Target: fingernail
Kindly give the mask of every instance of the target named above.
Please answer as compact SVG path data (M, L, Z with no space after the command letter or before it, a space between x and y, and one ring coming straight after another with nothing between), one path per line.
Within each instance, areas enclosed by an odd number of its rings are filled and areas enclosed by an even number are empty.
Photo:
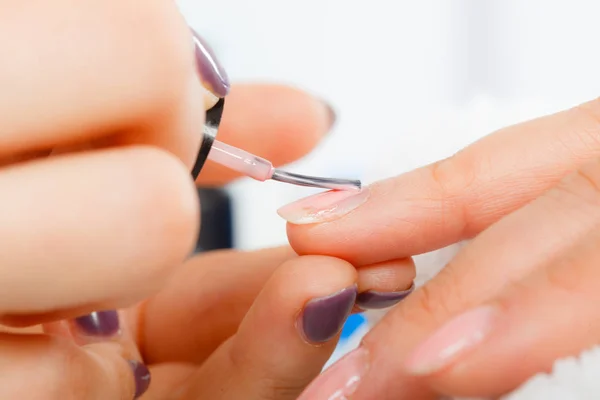
M475 347L483 341L491 331L497 312L496 308L488 307L481 307L460 315L449 322L418 346L406 360L405 365L408 372L414 375L428 375L443 369L459 357Z
M356 392L362 380L366 374L369 368L369 361L368 352L363 348L359 348L349 353L329 368L311 384L307 388L300 396L297 400L346 400Z
M340 218L354 210L367 201L370 193L367 187L359 191L343 190L337 191L335 190L317 194L297 201L282 207L276 212L284 219L291 223L300 225L318 223L330 221Z
M391 307L404 299L413 292L415 287L413 283L409 289L393 292L383 292L370 290L359 293L357 297L356 304L359 308L367 310L374 309L383 309Z
M328 101L321 99L322 104L325 108L328 120L328 130L331 130L335 125L337 121L337 113L333 107Z
M305 306L301 314L299 321L299 327L304 337L308 342L317 344L327 342L336 336L341 330L345 322L352 310L356 299L357 293L356 284L329 296L312 299Z
M149 369L143 364L137 361L129 360L128 362L133 372L134 379L135 385L135 392L134 399L138 399L140 397L148 390L151 380L151 375Z
M224 97L229 93L230 87L229 79L227 73L217 59L213 51L210 47L198 33L193 30L192 31L194 37L196 61L199 74L204 87L213 94L218 97Z
M74 320L74 322L80 332L85 336L106 337L111 337L117 335L120 331L119 317L117 311L113 310L105 311L94 312L85 316L79 317Z

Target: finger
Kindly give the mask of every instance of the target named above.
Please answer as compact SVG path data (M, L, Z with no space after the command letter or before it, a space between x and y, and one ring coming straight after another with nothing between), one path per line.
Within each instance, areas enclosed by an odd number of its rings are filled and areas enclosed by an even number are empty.
M357 307L363 310L378 309L382 309L390 307L398 303L408 296L414 290L414 286L413 282L416 275L416 271L414 261L410 258L401 259L358 268L358 288Z
M132 310L131 317L138 321L135 325L135 333L144 358L148 363L183 362L201 363L222 343L236 332L241 322L258 294L277 267L286 261L296 257L289 247L282 247L251 252L217 251L196 256L180 266L168 286L156 296L146 302L141 308ZM206 326L206 321L210 321L210 326Z
M13 56L0 66L0 81L3 91L0 107L1 130L0 135L0 157L9 154L39 150L117 135L127 142L158 145L176 154L189 166L193 163L200 139L197 128L203 122L203 91L196 70L191 32L173 2L148 1L142 10L136 1L93 1L84 3L70 0L60 0L56 2L24 1L0 6L0 35L6 38L19 37L18 41L6 40L0 43L0 49ZM31 118L31 110L35 110L36 118Z
M233 86L231 93L227 97L223 121L219 131L219 140L260 155L272 161L276 167L298 160L312 150L329 131L335 120L335 116L330 106L309 94L295 88L279 85L242 84ZM172 126L161 129L155 129L156 134L152 138L149 133L142 136L130 134L110 138L102 142L102 147L119 144L151 144L169 148L173 147L171 135L164 135L165 131L173 131ZM198 178L197 183L205 185L220 185L240 177L239 173L208 161ZM91 149L91 144L72 146L62 146L55 150L52 154L65 153ZM196 113L199 108L193 109L194 102L190 101L187 108ZM182 148L174 153L180 155L188 151ZM6 159L5 163L16 162L13 157ZM177 117L185 122L184 113ZM186 131L197 131L194 127ZM19 156L18 160L25 156Z
M57 336L0 334L0 370L2 378L0 382L0 397L8 399L36 399L59 400L78 399L133 399L136 392L136 374L141 377L145 368L139 363L129 362L124 358L118 345L111 343L100 343L83 347L76 346L70 339Z
M277 166L290 163L302 157L312 150L333 125L335 118L331 107L322 101L298 89L280 85L257 85L248 84L234 86L227 98L222 123L219 129L218 139L268 159ZM238 173L208 161L197 181L203 184L222 184L240 176Z
M597 206L599 196L595 182L600 182L600 164L595 162L566 177L558 186L519 210L506 217L479 235L454 258L444 270L400 305L364 338L363 347L369 354L371 372L367 374L354 397L358 400L369 398L373 393L368 387L385 387L392 399L409 399L420 395L424 397L422 383L406 375L402 362L414 346L455 315L490 300L512 282L518 282L533 271L572 251L574 244L581 238L590 234L600 222L600 210ZM381 393L381 398L386 399L386 394ZM394 358L388 357L392 351Z
M446 160L373 185L355 196L348 193L334 192L309 198L281 209L279 214L289 221L288 234L293 248L300 254L321 254L339 257L358 265L366 265L430 251L473 236L494 222L538 196L585 162L600 156L600 101L596 100L564 112L504 129L485 138Z
M203 366L198 375L192 379L188 390L182 399L195 398L200 394L208 398L221 399L295 399L302 390L320 371L335 347L338 335L354 304L357 294L355 269L344 261L323 257L306 257L289 261L279 268L263 289L241 324L236 335L216 352Z
M220 251L203 254L191 259L179 268L167 287L139 308L133 309L130 317L139 321L135 325L136 336L145 360L150 363L181 362L201 363L220 345L237 331L240 323L250 308L256 297L276 269L284 262L298 257L288 246L251 252ZM390 307L405 298L412 290L411 285L415 276L414 262L410 259L406 259L357 269L358 290L357 305L362 309L377 309ZM212 321L209 328L204 321Z
M501 296L477 308L467 311L448 322L421 344L406 358L405 367L410 374L426 377L428 383L440 393L459 396L496 397L513 390L536 373L550 372L555 360L568 356L575 356L599 342L600 322L596 305L600 299L598 287L600 272L597 267L600 257L597 247L600 232L596 230L580 244L574 247L569 255L540 270L523 281L510 285Z
M0 315L45 313L67 308L89 307L88 311L129 305L158 290L193 247L198 229L198 206L197 195L187 169L173 156L155 149L139 147L60 157L3 170L0 174L0 189L3 195L0 201L0 237L4 244L0 257L1 273Z

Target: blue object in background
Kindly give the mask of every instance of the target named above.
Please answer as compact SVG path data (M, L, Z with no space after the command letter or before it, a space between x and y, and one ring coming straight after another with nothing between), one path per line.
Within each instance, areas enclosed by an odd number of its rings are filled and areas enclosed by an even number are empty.
M347 320L342 330L341 335L341 340L344 340L348 338L360 327L367 322L366 318L361 314L352 314Z

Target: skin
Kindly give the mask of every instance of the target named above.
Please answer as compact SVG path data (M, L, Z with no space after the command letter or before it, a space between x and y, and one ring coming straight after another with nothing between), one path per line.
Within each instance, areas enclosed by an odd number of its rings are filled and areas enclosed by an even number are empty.
M0 255L0 398L55 399L132 399L135 387L128 359L146 363L152 372L152 384L144 399L294 399L319 372L334 349L337 337L317 346L307 343L298 330L297 319L306 302L351 287L384 290L410 286L415 270L410 260L398 260L361 272L349 262L325 256L298 257L289 247L254 252L215 252L189 258L199 229L197 195L189 174L200 142L199 128L204 120L204 95L195 65L191 33L172 0L147 0L141 8L137 0L91 1L60 0L52 1L0 1L0 47L2 54L10 54L0 65L0 192L0 235L3 245ZM243 84L232 87L218 139L270 159L277 166L297 160L315 147L331 126L326 105L300 90L284 86ZM102 340L83 336L73 329L72 319L97 310L119 309L122 332L116 337ZM196 184L220 186L240 176L208 162Z
M511 391L537 372L548 372L557 358L576 355L595 344L600 333L597 306L599 289L598 250L600 207L600 100L594 100L568 110L500 130L467 147L452 157L397 177L373 184L368 200L352 211L326 223L290 224L288 230L293 248L300 254L320 254L339 258L360 266L427 252L464 240L470 240L441 272L394 309L363 339L362 348L368 351L370 367L351 400L382 399L435 399L440 395L492 398ZM424 350L433 348L431 338L448 337L447 324L458 316L481 308L492 310L487 333L481 340L446 360L435 368L423 371L416 367ZM329 377L323 376L314 386L322 385ZM467 323L459 321L456 325L464 329Z

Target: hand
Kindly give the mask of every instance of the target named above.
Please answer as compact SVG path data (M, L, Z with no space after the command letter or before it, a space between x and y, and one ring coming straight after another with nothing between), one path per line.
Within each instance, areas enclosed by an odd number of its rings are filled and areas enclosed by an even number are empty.
M600 292L597 244L600 206L600 101L596 100L563 112L501 130L479 141L450 158L404 175L375 184L357 196L336 199L340 194L321 195L283 208L279 213L290 221L288 232L293 248L300 254L321 254L344 259L358 267L419 254L474 237L439 274L390 312L365 338L360 348L319 378L301 399L326 399L336 391L352 393L351 399L434 399L440 394L467 396L497 396L513 389L537 372L548 371L556 358L577 354L596 343L600 334L599 316L596 306Z
M204 113L206 76L198 77L190 31L172 1L149 0L141 8L136 0L76 2L75 0L3 2L0 8L0 45L5 58L0 67L0 193L0 235L3 245L0 254L0 349L0 399L130 399L148 390L149 368L154 375L147 399L293 399L318 372L332 351L340 327L354 304L356 284L364 281L349 263L321 257L298 258L287 248L254 253L226 252L197 256L180 267L193 248L198 230L198 203L190 172L197 153ZM331 127L329 108L305 93L281 86L243 85L232 88L218 138L266 157L281 166L307 153ZM223 184L236 176L208 163L197 182L204 184ZM401 284L408 285L415 273L412 264L396 266L410 278Z

